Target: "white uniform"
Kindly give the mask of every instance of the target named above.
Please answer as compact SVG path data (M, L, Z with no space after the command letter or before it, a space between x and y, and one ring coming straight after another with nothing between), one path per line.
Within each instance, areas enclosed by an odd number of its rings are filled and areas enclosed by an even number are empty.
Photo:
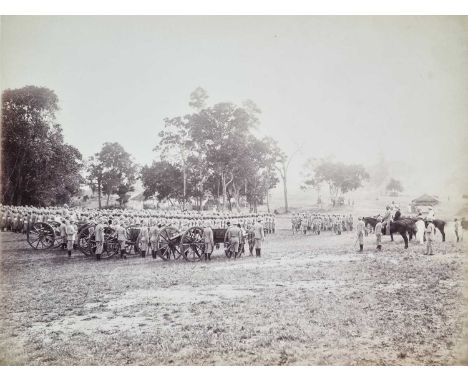
M416 223L416 228L417 232L416 233L416 240L421 244L423 244L424 240L425 223L424 222L422 219L419 219Z

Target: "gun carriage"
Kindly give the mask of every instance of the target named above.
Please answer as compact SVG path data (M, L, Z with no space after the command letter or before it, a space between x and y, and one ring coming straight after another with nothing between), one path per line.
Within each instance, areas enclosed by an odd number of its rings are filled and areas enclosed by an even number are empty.
M156 255L165 261L183 259L190 262L196 262L203 258L205 247L202 227L190 227L182 232L178 227L166 226L159 230L156 241ZM120 253L121 249L128 255L136 255L140 253L139 242L139 236L142 225L132 225L126 228L126 234L125 247L121 248L114 227L104 226L104 241L102 259L109 258ZM41 250L59 248L63 243L60 231L60 223L53 221L46 222L34 222L27 231L27 240L32 249ZM96 245L94 232L96 224L80 222L77 234L77 248L86 256L94 256ZM225 254L229 259L233 254L233 249L229 242L226 228L214 228L213 233L214 243L217 250L222 243ZM239 254L244 253L246 237L243 237L239 245Z

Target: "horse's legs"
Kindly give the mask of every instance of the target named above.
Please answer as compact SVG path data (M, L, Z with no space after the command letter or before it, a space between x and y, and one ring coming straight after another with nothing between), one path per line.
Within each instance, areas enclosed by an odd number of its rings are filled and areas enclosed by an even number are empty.
M391 241L394 241L393 234L394 233L390 232Z
M444 239L441 241L445 242L445 233L444 228L443 226L440 230L440 231L442 235L442 239Z
M408 238L406 234L406 231L402 230L401 232L400 230L400 235L401 235L405 243L405 249L409 248L408 247Z

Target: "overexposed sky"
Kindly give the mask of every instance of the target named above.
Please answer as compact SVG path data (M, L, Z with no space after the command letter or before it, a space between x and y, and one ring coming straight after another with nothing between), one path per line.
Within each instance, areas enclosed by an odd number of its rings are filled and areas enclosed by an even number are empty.
M153 149L164 118L189 113L188 100L190 92L200 85L210 94L209 102L254 100L262 111L260 133L270 135L279 141L286 152L292 152L297 144L303 144L303 151L293 162L290 178L293 187L299 186L301 165L307 156L320 157L330 155L347 162L373 163L381 150L388 160L410 163L422 191L436 192L448 178L461 171L462 162L467 161L468 123L468 21L462 17L132 17L1 17L2 88L16 88L28 85L47 86L59 96L61 111L58 116L67 141L80 149L85 157L97 152L104 141L119 141L141 165L154 160Z

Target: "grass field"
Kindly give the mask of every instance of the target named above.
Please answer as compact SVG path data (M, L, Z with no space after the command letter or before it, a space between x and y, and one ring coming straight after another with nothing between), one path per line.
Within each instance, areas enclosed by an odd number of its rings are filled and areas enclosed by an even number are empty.
M263 256L227 260L219 250L211 263L164 262L147 258L112 259L98 263L76 252L70 260L61 250L37 252L30 249L23 236L11 233L0 233L2 252L1 256L0 357L2 364L55 365L171 365L258 364L357 365L457 364L463 357L463 329L466 304L463 295L465 257L462 244L453 243L451 235L446 243L436 242L436 256L422 256L423 248L414 243L404 251L401 237L391 244L385 237L383 253L374 253L373 237L366 238L365 254L358 254L353 246L354 236L350 234L338 236L328 233L317 236L294 236L286 229L267 237Z

